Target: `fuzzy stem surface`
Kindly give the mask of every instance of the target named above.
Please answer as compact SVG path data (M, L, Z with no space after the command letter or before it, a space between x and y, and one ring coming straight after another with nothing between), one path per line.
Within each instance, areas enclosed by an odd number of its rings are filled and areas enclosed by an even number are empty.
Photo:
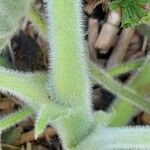
M81 26L82 21L81 12L81 0L50 0L52 1L47 1L49 18L48 22L49 34L49 42L51 46L50 55L51 68L50 73L50 78L48 88L51 94L52 100L63 107L68 107L72 109L69 111L67 116L63 116L54 125L58 132L63 144L64 149L71 149L77 146L80 141L88 135L91 131L93 127L93 116L90 97L90 82L88 77L88 73L87 62L85 53L84 48L82 25Z
M110 109L115 109L115 116L113 120L111 121L110 126L121 126L125 125L131 121L132 117L137 114L138 110L128 102L127 101L123 101L123 97L122 99L121 97L116 99ZM150 78L149 80L150 72L149 68L150 62L150 57L149 55L144 64L139 70L135 75L130 81L128 84L130 88L135 89L136 92L144 97L145 96L149 93L150 93Z

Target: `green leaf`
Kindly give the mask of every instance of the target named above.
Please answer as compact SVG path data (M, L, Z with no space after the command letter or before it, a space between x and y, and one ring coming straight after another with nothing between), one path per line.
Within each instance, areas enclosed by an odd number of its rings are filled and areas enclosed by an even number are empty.
M44 105L40 107L38 112L36 112L37 114L35 125L35 138L39 138L37 137L42 133L45 128L47 124L52 124L50 125L57 123L57 121L63 118L66 118L69 114L71 110L70 108L61 106L58 104L53 102L49 102L49 104L45 105Z
M35 128L35 139L37 139L39 135L43 132L48 122L49 117L50 113L51 112L47 110L46 107L47 106L44 107L45 106L42 107L41 107L39 111L36 119Z
M149 3L149 0L135 0L137 1L133 0L113 0L111 3L110 7L112 10L116 10L116 9L120 8L122 13L122 26L126 28L131 27L133 27L137 25L141 22L142 18L148 15L148 11L140 6L140 4L144 4Z
M121 0L119 1L120 0L111 2L110 8L111 10L115 10L120 7L120 4Z
M143 62L144 64L144 59L140 59L136 60L133 61L129 62L128 62L124 64L119 65L112 68L106 70L107 73L111 76L118 76L122 74L128 73L137 69L142 66ZM97 69L99 69L98 67Z
M8 129L2 133L2 137L3 143L9 144L13 144L17 139L17 137L18 139L23 131L23 128L18 126L18 127Z
M47 33L48 35L47 31L48 31L46 22L44 22L44 21L37 10L36 9L32 7L30 11L27 15L27 16L34 25L39 32L42 36L43 37L46 39L47 39Z
M10 127L20 122L24 119L25 119L32 114L33 114L33 109L32 109L29 107L25 107L21 109L20 110L10 114L4 117L1 117L0 122L0 129L1 131Z
M7 43L10 38L16 33L19 28L19 26L21 19L24 15L28 13L32 0L14 0L0 0L0 48L2 49Z
M102 127L107 126L110 122L110 121L113 117L114 114L112 113L107 113L103 111L98 111L96 112L95 113L95 119L97 124Z
M40 106L49 102L49 94L47 88L46 90L47 76L44 72L42 73L23 73L11 70L6 69L4 68L0 68L0 88L1 92L6 93L6 94L9 93L19 98L19 100L23 101L24 102L33 108L37 110L39 105L41 105Z

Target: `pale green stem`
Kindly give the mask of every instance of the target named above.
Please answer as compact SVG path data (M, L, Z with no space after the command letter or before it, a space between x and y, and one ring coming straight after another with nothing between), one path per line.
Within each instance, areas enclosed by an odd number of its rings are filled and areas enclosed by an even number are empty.
M32 0L14 0L13 1L7 0L1 0L0 3L0 50L1 50L5 47L9 40L10 39L11 39L15 32L16 33L19 29L19 24L22 18L25 14L27 14L30 9L30 5L32 1Z
M93 81L94 80L98 83L105 87L105 88L110 90L110 91L114 93L118 96L129 102L135 106L145 111L150 112L150 102L146 101L145 101L142 99L144 98L139 95L134 91L133 91L129 88L120 84L113 80L114 79L110 77L112 76L110 76L100 68L99 69L98 71L97 66L95 66L94 64L90 66L90 71L92 74Z
M5 94L9 93L19 98L19 100L20 100L30 105L33 109L38 110L38 106L49 102L50 101L48 92L45 85L46 83L46 74L44 78L44 74L36 73L35 74L29 73L20 73L16 71L10 70L4 68L0 68L0 88L1 92L5 93Z
M56 119L57 119L59 113L59 115L63 115L68 113L68 109L67 108L63 108L58 105L57 104L50 101L48 92L46 88L47 78L47 74L43 73L45 72L39 73L23 73L11 70L6 69L4 68L0 68L0 86L1 92L5 93L9 93L17 97L22 101L28 104L34 109L36 114L39 113L37 114L42 113L38 116L35 130L36 136L42 132L48 121L52 121ZM44 106L44 110L42 112L41 110ZM23 116L21 117L22 119L23 117ZM19 115L17 116L20 117ZM1 120L0 123L1 125Z
M150 127L134 127L116 128L107 128L103 127L101 128L99 127L95 129L92 134L87 137L83 142L82 141L75 150L134 150L146 150L150 149Z
M32 7L30 11L27 15L29 15L27 17L31 20L34 25L35 25L36 29L38 29L38 30L42 35L43 37L47 38L48 34L48 31L46 22L44 22L44 21L37 10L36 9Z
M58 119L62 117L60 116L67 116L70 110L68 108L62 107L61 106L56 104L57 103L50 102L49 104L41 106L39 109L39 112L38 110L36 119L35 128L35 138L37 138L43 131L47 124L50 124L48 123L52 124L56 122L58 121L56 120L60 120Z
M103 127L107 126L110 122L111 118L112 119L114 115L111 111L111 113L109 113L102 111L97 111L93 114L95 115L95 120L97 124L98 125L102 127Z
M142 59L140 59L129 62L126 63L118 66L116 66L110 69L106 70L107 73L112 76L118 76L122 74L128 73L135 70L135 69L139 69L137 68L141 67L144 62L144 58Z
M20 122L24 119L25 119L30 116L30 115L34 113L33 109L32 109L29 107L26 107L22 108L22 109L11 114L7 116L4 116L4 118L1 118L0 121L0 129L1 131Z
M46 107L41 107L38 113L38 115L36 119L35 128L35 138L36 140L41 133L42 133L48 122L49 115L49 111L45 109L47 108Z
M52 68L50 72L50 79L51 77L50 83L52 86L50 91L56 91L55 95L56 99L55 100L59 103L64 103L64 105L81 106L90 104L89 100L90 92L89 94L90 86L88 76L87 67L86 62L87 60L84 55L85 51L83 43L83 32L81 28L81 23L82 23L80 11L81 7L80 0L71 1L69 0L65 1L59 0L52 0L48 2L49 12L49 17L50 31L49 35L51 48L50 54L53 56L50 56L51 64Z
M81 0L50 0L52 1L47 0L49 20L48 24L50 29L49 34L51 48L50 55L51 69L50 74L49 89L52 96L52 100L63 107L65 106L71 108L71 110L66 117L64 116L60 117L59 121L53 126L55 126L62 141L64 149L71 149L72 147L76 147L77 144L90 133L93 128L93 117L91 104L90 97L90 85L88 75L88 71L86 63L87 61L84 54L85 53L84 48L83 41L83 32L81 26L82 19L81 18Z
M126 100L120 97L118 97L114 102L110 109L110 112L113 108L115 110L115 114L114 118L110 124L110 126L122 126L127 124L132 119L135 114L137 114L138 110L128 102L124 101ZM146 94L149 92L150 94L150 81L149 76L150 78L150 72L149 68L150 64L150 60L149 56L146 60L146 61L143 66L139 69L138 73L130 80L129 84L128 84L130 88L135 89L137 92L138 93L144 96Z

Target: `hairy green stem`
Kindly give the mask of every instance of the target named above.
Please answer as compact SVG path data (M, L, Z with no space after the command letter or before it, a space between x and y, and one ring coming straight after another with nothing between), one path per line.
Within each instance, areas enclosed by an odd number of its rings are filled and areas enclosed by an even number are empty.
M2 50L6 45L9 41L9 39L16 33L18 29L19 31L19 24L23 16L28 13L30 9L30 5L32 2L32 0L25 0L27 1L21 0L12 0L14 1L6 0L0 0L0 49Z
M16 124L20 122L24 119L25 119L32 114L33 114L34 110L29 107L26 107L22 108L22 109L11 114L5 117L0 119L0 129L1 131L7 128L9 128L9 127L14 125L15 124Z
M113 76L118 76L123 74L128 73L135 70L136 69L137 69L142 66L144 62L144 58L143 58L141 59L140 59L129 62L126 63L118 66L116 66L105 71L110 75Z
M48 6L49 22L48 21L50 32L49 30L49 35L51 47L50 55L51 65L50 78L49 85L50 83L49 89L52 96L52 100L62 106L66 106L71 108L71 111L69 112L67 117L63 117L55 125L58 132L63 143L64 149L70 149L77 146L77 144L91 132L93 125L93 117L91 104L90 97L90 82L88 76L88 71L86 63L87 61L85 55L84 47L83 43L83 32L81 26L82 19L81 16L81 0L68 0L64 1L60 0L52 0L47 2Z
M132 118L138 111L137 109L128 102L124 101L124 99L120 97L120 98L118 97L114 102L110 109L115 109L115 115L113 120L111 121L110 126L122 126L128 123ZM128 84L130 88L135 89L137 93L141 94L143 97L147 94L150 93L150 78L149 80L150 72L149 67L150 63L150 59L148 55L148 59L147 57L146 61L143 66L142 66L134 77L135 78L132 78Z
M92 134L87 137L75 150L134 150L132 149L146 150L150 149L150 128L148 127L131 127L117 128L97 127L92 133Z
M108 89L112 92L116 94L118 96L129 102L135 106L145 111L150 112L150 102L146 101L144 101L142 96L139 95L134 91L127 87L120 84L113 80L113 78L106 73L101 69L99 67L99 71L97 68L94 64L92 65L91 63L90 70L91 74L92 72L92 76L93 80L94 80L103 86Z
M34 73L36 74L30 73L20 73L16 71L10 70L4 68L0 68L0 88L1 92L5 93L5 94L9 93L19 98L19 100L20 100L30 105L33 109L38 110L38 106L49 102L50 101L48 92L45 85L47 81L46 74L42 73Z
M35 8L31 7L31 9L29 13L27 15L29 16L27 16L32 22L36 28L37 30L38 28L38 30L41 34L43 37L47 38L48 33L47 30L48 32L46 21L45 23L39 13Z
M55 0L57 1L51 0L53 1L48 2L50 21L49 20L50 28L50 36L49 34L51 47L52 48L51 53L52 57L50 56L51 63L52 69L50 72L50 79L51 77L50 83L52 84L51 91L56 91L55 95L56 99L55 100L59 103L63 103L69 106L71 105L80 106L89 104L89 97L90 93L89 92L90 86L88 76L85 54L83 42L83 32L81 28L81 13L80 15L81 4L80 0L70 1L69 0L65 2L61 0Z
M55 103L51 102L50 103L42 106L41 105L38 112L36 112L37 114L35 126L35 138L37 138L43 131L47 124L53 124L59 120L59 118L62 118L59 116L67 116L70 110L71 109L65 108L67 107L62 107L59 105Z

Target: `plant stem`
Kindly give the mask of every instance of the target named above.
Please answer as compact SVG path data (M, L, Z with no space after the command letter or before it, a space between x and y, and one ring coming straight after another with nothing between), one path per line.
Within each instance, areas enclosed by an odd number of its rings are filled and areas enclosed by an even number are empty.
M115 109L115 114L114 118L110 124L110 126L122 126L127 124L138 111L135 107L134 107L128 102L123 100L125 99L121 98L118 97L114 102L110 109ZM149 68L150 62L150 57L149 55L144 64L139 70L137 74L131 79L128 85L129 85L129 87L134 89L140 94L143 96L148 93L147 88L149 89L150 85L150 78L149 80L150 72Z
M52 58L50 55L52 70L50 73L51 78L50 83L52 83L53 87L51 91L56 91L55 97L59 97L57 101L60 103L63 103L70 106L70 105L74 105L79 106L81 103L81 106L86 103L88 103L84 101L89 101L89 92L90 86L88 76L86 61L87 61L84 54L85 53L84 49L83 40L83 32L81 28L81 23L82 21L80 15L81 15L78 9L82 9L79 7L81 7L80 0L71 1L69 0L65 1L65 2L61 0L51 0L48 5L50 11L49 14L50 22L49 20L50 27L50 31L49 36L51 44L51 51ZM59 5L59 10L58 8Z
M24 119L25 119L32 114L33 114L34 110L29 107L25 107L20 110L5 117L1 119L0 120L0 129L1 131L20 122Z
M78 146L76 150L134 150L132 149L146 150L150 149L150 128L148 127L133 127L115 128L99 127L95 129L91 135L90 135L79 145Z
M129 102L135 106L145 111L150 112L150 102L144 101L142 96L138 95L135 91L133 91L129 88L120 84L113 80L113 78L106 73L101 69L99 67L99 71L97 68L94 64L92 65L91 63L90 70L91 74L92 72L92 76L93 80L94 80L103 86L107 89L108 89L112 92L116 94L118 96Z
M47 81L47 77L46 74L42 73L34 73L36 74L28 73L21 73L16 71L10 70L4 68L0 68L0 88L1 92L5 93L5 94L9 93L16 97L20 98L18 99L24 102L33 108L33 109L38 110L38 107L36 106L42 105L46 103L49 103L49 95L45 85Z
M71 108L71 110L66 117L62 116L62 118L53 126L55 126L62 141L64 149L71 149L77 146L78 143L90 133L93 128L93 117L90 96L90 82L88 76L88 71L86 63L87 62L86 58L84 54L85 53L84 49L83 40L83 32L81 26L82 19L81 18L81 0L64 0L66 1L60 0L47 0L48 8L48 13L49 17L48 26L50 30L49 33L49 41L51 45L51 50L49 54L51 54L50 59L51 64L51 69L49 77L50 77L49 84L53 85L48 87L52 96L52 100L63 107L66 106Z
M114 120L115 123L119 125L121 123L122 124L124 124L130 120L128 119L132 117L131 116L135 113L134 109L134 105L133 107L131 104L129 108L129 103L127 102L122 102L121 100L116 102L119 104L115 104L116 111L116 115L117 113L118 115L117 110L120 112L121 112L122 108L126 109L128 107L128 111L127 113L126 111L126 113L122 111L121 115L119 116L122 116L122 121L118 119L121 118L121 117L116 116L116 120L115 122ZM124 73L131 71L138 68L143 62L143 60L138 60L134 62L130 62L126 64L119 66L116 67L109 70L107 70L108 74L112 76L117 76ZM32 13L34 13L34 15L30 14L30 17L33 22L40 32L43 33L44 36L47 37L47 34L45 34L47 29L46 24L41 18L42 17L40 17L38 12L35 11L37 10L33 10ZM40 22L39 24L41 24L39 27L38 24L38 22ZM116 121L117 121L117 119L120 123L118 123ZM65 54L66 53L62 54L65 55ZM89 65L91 64L90 62ZM92 75L92 72L91 73Z
M41 34L43 37L47 38L48 33L47 30L48 32L47 27L46 21L45 23L39 13L35 8L31 7L31 9L29 13L27 14L29 19L30 19Z
M144 59L140 59L136 60L129 62L126 63L118 66L116 66L110 69L106 70L107 73L111 76L118 76L123 74L128 73L135 70L136 69L137 69L142 66L143 62L144 64Z

